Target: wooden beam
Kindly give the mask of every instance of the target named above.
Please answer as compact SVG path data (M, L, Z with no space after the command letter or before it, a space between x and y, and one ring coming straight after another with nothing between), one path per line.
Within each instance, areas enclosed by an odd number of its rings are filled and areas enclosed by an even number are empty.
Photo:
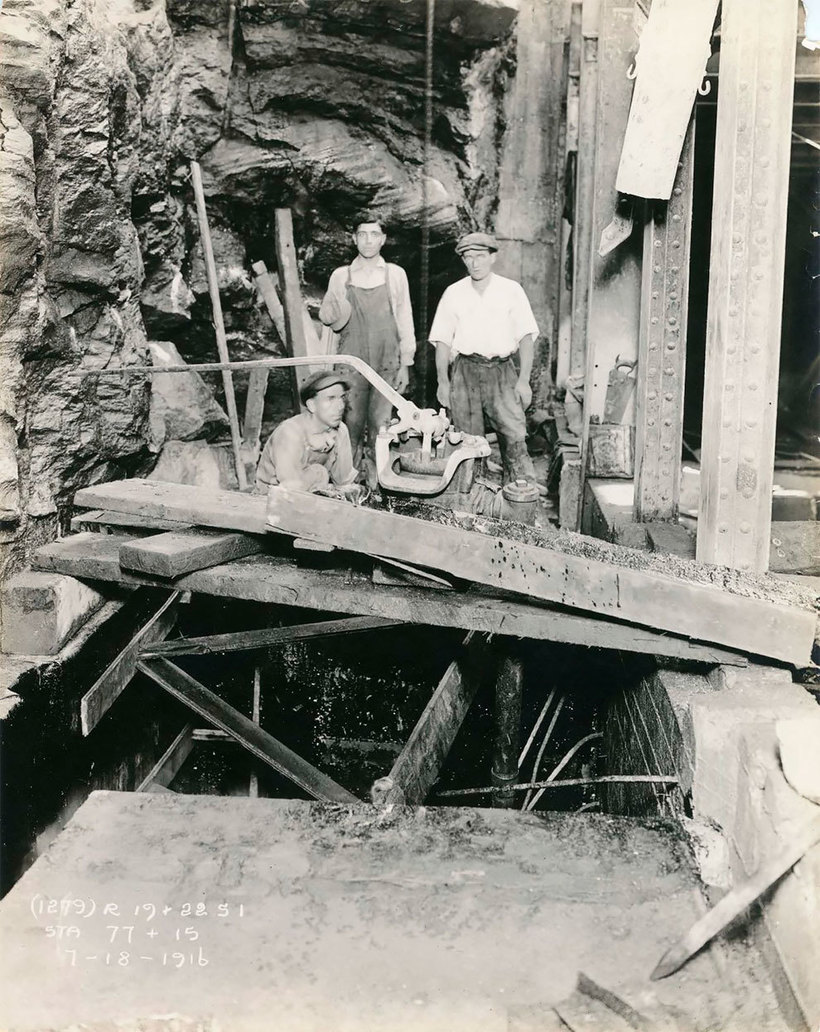
M195 740L192 724L187 724L180 732L146 777L135 790L139 792L153 791L158 787L167 789L174 778L190 754Z
M611 545L599 546L601 558L571 554L453 526L444 526L411 517L359 508L340 501L274 487L268 497L269 525L284 532L325 541L350 550L382 555L449 573L467 580L502 587L532 598L609 615L659 629L801 665L809 662L815 630L815 614L809 610L777 601L741 594L702 580L702 572L693 562L690 581L683 578L684 562L675 564L680 576L657 572L648 561L643 569L637 568L636 553Z
M189 675L166 659L155 658L139 661L138 668L173 696L218 728L225 731L253 755L298 785L314 798L329 802L346 803L359 802L356 797L243 715Z
M524 664L520 657L513 654L507 649L501 658L495 689L495 734L491 773L493 786L505 788L518 781L518 760L520 748L521 715L524 672ZM494 806L502 808L514 808L516 798L511 790L493 794L492 802Z
M87 530L104 529L109 527L126 528L135 532L150 534L159 531L184 530L189 528L189 524L157 518L153 518L133 513L123 513L98 509L80 513L72 517L70 525L72 532L81 532Z
M700 504L697 551L699 561L764 572L768 565L784 269L797 5L769 0L724 0L715 153L715 170L705 362Z
M641 238L637 232L603 257L598 252L602 234L615 215L618 197L615 182L621 144L627 122L632 89L627 73L635 43L634 27L635 5L633 0L602 0L599 25L595 152L591 211L582 216L591 219L589 291L587 326L584 407L586 426L596 417L603 421L608 378L617 357L626 360L636 360L640 304L641 275L640 268ZM622 421L634 423L633 410L630 405Z
M203 594L331 612L378 616L402 622L441 626L683 659L710 664L746 665L746 658L738 653L598 616L586 616L559 608L529 603L509 594L482 588L461 592L440 592L434 589L384 587L372 584L368 576L349 570L344 578L327 576L324 572L300 567L292 561L265 555L186 575L178 580L177 587ZM33 567L86 579L138 585L155 585L154 579L120 569L118 554L122 539L89 533L61 540L39 549L33 558Z
M600 10L600 0L583 0L581 20L581 42L577 155L573 237L573 306L569 374L576 382L584 380L586 369L587 329L593 245L593 203L595 194L596 120Z
M278 208L275 212L275 242L282 294L282 303L284 311L285 339L288 355L295 357L307 356L308 352L304 321L304 309L300 285L297 258L293 234L292 216L289 208ZM303 370L295 369L297 382L300 386L311 371L306 366Z
M682 444L690 245L694 168L694 117L686 134L670 201L649 204L643 244L643 279L636 400L636 457L634 511L635 520L676 520L678 513Z
M285 323L285 316L274 279L263 261L253 262L252 267L257 288L287 354L291 354ZM269 369L251 370L251 378L246 406L245 422L243 442L247 447L251 447L254 432L258 440L257 424L261 426L265 394L267 389ZM297 413L301 411L298 382L295 369L290 369L289 376L291 386L293 411ZM255 394L251 395L251 385L255 386Z
M190 164L201 241L212 308L215 337L220 361L229 362L229 356L219 293L217 273L207 216L200 166L195 160ZM228 370L223 370L222 374L226 406L230 427L231 441L239 490L245 490L247 486L244 463L240 453L240 440L239 427L232 373Z
M186 573L216 565L249 555L257 554L263 550L264 540L244 534L192 528L184 531L177 531L160 534L123 545L120 551L120 562L121 566L158 577L173 579Z
M556 336L561 243L560 238L564 156L563 147L563 106L565 102L565 51L570 15L570 0L520 0L515 41L516 73L505 101L505 132L501 142L497 210L494 229L501 244L498 271L519 281L525 289L541 332L532 378L536 406L544 403L550 384L549 349Z
M267 368L257 368L250 371L249 376L242 435L242 446L249 461L257 462L261 448L261 431L269 372Z
M111 663L82 698L80 707L82 734L86 737L93 729L130 682L135 673L140 650L147 645L164 639L176 623L178 601L181 593L174 590L155 613ZM112 537L105 536L101 540L117 540Z
M298 641L330 637L342 634L357 633L389 627L401 626L401 622L378 617L350 617L342 619L303 624L277 628L270 628L217 635L176 639L170 642L163 642L145 649L140 658L182 655L211 654L273 647Z
M464 640L462 655L451 663L440 681L388 776L389 783L383 794L374 789L380 805L392 803L421 805L437 778L479 686L481 658L487 653L486 642L470 633Z

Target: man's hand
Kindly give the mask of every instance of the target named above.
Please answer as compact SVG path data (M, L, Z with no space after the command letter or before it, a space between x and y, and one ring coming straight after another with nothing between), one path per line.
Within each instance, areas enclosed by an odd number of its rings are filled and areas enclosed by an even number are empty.
M395 389L399 394L404 394L408 387L409 383L409 366L401 366L396 377Z
M522 408L526 411L532 400L532 389L527 379L518 378L515 387L515 393L522 405Z
M449 381L441 380L440 378L437 389L437 399L440 405L444 408L449 408L450 404L450 396L451 394Z

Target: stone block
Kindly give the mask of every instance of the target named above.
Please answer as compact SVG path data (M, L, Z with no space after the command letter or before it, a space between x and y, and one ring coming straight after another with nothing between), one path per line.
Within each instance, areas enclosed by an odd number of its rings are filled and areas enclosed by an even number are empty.
M733 825L738 800L739 754L740 735L748 725L772 726L780 719L816 717L817 705L802 686L792 683L789 671L751 664L745 668L719 667L708 676L714 690L692 698L689 705L695 760L692 790L693 813L696 818L713 820L728 834Z
M105 597L93 588L69 576L29 571L24 571L10 578L0 593L0 619L2 623L2 651L6 653L33 655L55 655L65 643L105 602Z
M232 453L229 445L210 444L205 441L169 441L163 446L156 465L147 479L225 490L237 490L237 481Z

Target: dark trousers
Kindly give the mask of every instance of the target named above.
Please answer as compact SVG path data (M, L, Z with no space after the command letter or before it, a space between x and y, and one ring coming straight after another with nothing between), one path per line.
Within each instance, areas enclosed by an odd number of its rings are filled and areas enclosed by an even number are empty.
M496 431L506 480L520 476L534 478L534 470L526 448L526 421L523 408L515 392L518 374L511 357L500 360L485 360L457 354L451 373L450 405L452 418L456 428L470 434L484 435L488 427Z

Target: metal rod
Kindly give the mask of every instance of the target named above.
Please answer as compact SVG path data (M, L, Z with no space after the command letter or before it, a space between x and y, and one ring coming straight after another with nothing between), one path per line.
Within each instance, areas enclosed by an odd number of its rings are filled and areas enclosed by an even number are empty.
M434 43L435 0L427 0L426 10L425 66L424 115L424 133L422 147L422 206L419 309L419 321L421 332L422 346L419 365L419 376L420 384L419 395L422 406L426 405L429 375L429 354L427 341L429 304L430 194L429 187L429 163L432 144L433 88L434 69L433 65Z
M205 262L210 297L211 301L216 342L221 362L225 364L229 362L227 343L219 294L216 268L206 210L200 167L196 161L192 161L190 167L201 240ZM238 484L240 491L246 490L247 484L244 463L240 450L241 443L237 410L232 375L228 369L223 369L222 374L231 439Z
M602 732L594 732L584 737L573 745L559 762L547 778L548 782L554 780L557 776L583 746L589 742L603 737ZM533 810L543 793L544 789L540 789L535 795L527 808Z
M600 784L640 783L655 784L663 784L674 786L679 785L679 778L675 776L643 775L611 775L598 777L566 779L551 781L542 781L500 786L492 786L473 788L444 790L436 793L436 798L504 792L521 791L528 791L534 789L556 789L579 786L586 786Z
M403 418L412 418L412 413L418 411L415 405L401 395L366 363L356 356L343 354L260 359L245 361L232 361L227 359L217 362L162 366L140 365L80 370L79 376L106 376L139 373L154 375L173 373L232 371L248 371L261 368L285 368L303 365L347 365L356 370L384 396L389 400Z

